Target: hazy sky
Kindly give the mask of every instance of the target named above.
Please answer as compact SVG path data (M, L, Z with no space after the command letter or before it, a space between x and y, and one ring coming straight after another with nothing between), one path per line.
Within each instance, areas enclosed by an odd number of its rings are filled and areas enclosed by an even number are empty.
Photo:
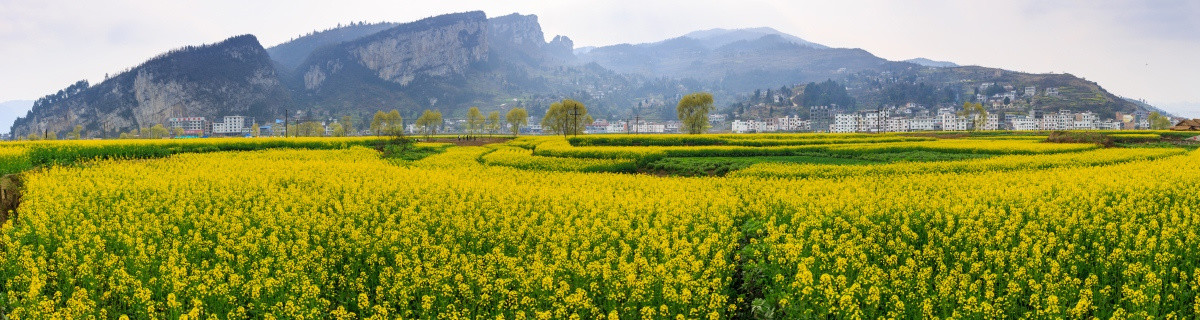
M771 27L828 46L862 48L886 59L899 60L919 57L1030 72L1067 72L1097 82L1114 94L1143 99L1181 115L1200 117L1200 0L1118 1L951 0L901 1L884 0L822 1L745 0L739 1L686 0L530 1L326 1L299 0L245 1L120 0L112 1L0 0L0 100L34 99L63 88L82 78L97 83L108 73L116 73L173 48L219 41L236 34L254 34L267 48L305 33L355 21L384 21L405 22L445 13L483 9L490 17L512 13L537 14L548 37L560 34L570 36L578 46L597 46L628 42L652 42L702 29L719 28Z

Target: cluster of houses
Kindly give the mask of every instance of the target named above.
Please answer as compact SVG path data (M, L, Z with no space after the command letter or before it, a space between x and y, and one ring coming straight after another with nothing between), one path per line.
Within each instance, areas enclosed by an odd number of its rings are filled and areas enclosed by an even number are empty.
M213 136L246 136L251 134L254 126L255 122L253 117L238 116L224 116L221 122L212 122L203 117L191 117L169 118L167 122L167 128L170 130L181 129L184 136L198 137Z
M1094 112L1072 112L1064 110L1054 113L1040 114L1034 110L1024 114L991 113L979 118L977 114L963 114L955 108L939 108L933 113L911 105L903 107L896 107L847 113L836 112L824 107L813 108L810 118L804 119L797 116L752 120L733 120L730 130L735 133L766 132L832 132L836 133L871 132L950 131L977 130L1119 130L1150 129L1148 113L1125 114L1117 113L1113 119L1102 119Z
M973 114L962 114L957 108L944 107L932 112L922 107L911 104L904 106L845 113L831 107L813 107L807 119L795 115L765 119L735 120L728 122L725 114L713 114L708 117L713 128L727 128L734 133L797 132L831 132L835 133L991 130L1124 130L1149 129L1149 114L1143 111L1132 114L1117 113L1113 119L1102 119L1094 112L1073 112L1062 110L1058 112L1041 114L1035 111L1022 114L988 113L984 118ZM210 136L250 136L253 130L254 118L241 116L225 116L218 122L211 122L202 117L169 118L167 123L170 130L180 129L185 136L203 137ZM584 133L592 134L619 133L681 133L682 123L676 120L601 120L586 125ZM261 136L284 135L286 128L279 119L272 124L259 125L258 131ZM531 116L527 125L519 130L523 134L543 134L540 119ZM439 132L460 132L466 125L463 119L447 119ZM1200 130L1200 119L1184 120L1171 129L1178 130ZM336 120L320 122L330 136ZM407 133L418 134L421 129L410 123L406 125ZM507 132L507 124L500 131Z

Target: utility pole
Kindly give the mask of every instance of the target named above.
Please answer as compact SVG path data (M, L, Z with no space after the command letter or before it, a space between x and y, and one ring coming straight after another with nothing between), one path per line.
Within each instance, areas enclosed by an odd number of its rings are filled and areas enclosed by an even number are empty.
M285 119L284 123L285 127L284 132L284 137L286 138L290 133L288 129L288 109L285 108Z
M572 110L573 121L572 132L575 136L578 136L578 109L575 107L573 107Z

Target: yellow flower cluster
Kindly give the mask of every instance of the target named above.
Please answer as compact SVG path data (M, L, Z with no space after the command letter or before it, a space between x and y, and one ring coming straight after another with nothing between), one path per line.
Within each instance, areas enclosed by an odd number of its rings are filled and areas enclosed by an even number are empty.
M394 166L369 149L333 150L270 150L250 152L186 154L150 161L99 161L84 167L53 167L30 174L19 223L5 225L0 240L0 268L5 296L0 301L11 319L114 317L175 319L190 314L200 318L423 318L588 319L604 317L636 318L647 308L658 318L704 318L729 312L729 281L734 268L729 257L737 246L735 190L647 176L562 173L543 175L510 168L483 166L475 160L488 150L482 147L460 147L402 166ZM668 194L706 193L712 197L663 197Z
M534 147L536 155L559 157L623 159L641 159L670 156L677 157L714 156L766 156L787 155L810 152L821 152L839 154L858 154L888 152L922 151L959 153L1010 154L1042 154L1083 151L1099 148L1094 144L1078 143L1074 144L1056 143L1046 143L1024 140L943 140L908 142L856 143L851 140L843 140L849 143L783 146L651 146L647 147L633 146L573 146L563 139L545 139Z
M7 144L0 144L0 175L16 173L26 169L29 167L29 161L27 155L27 148L21 145Z
M801 178L806 177L821 177L825 178L870 175L894 175L936 173L966 173L990 171L1003 171L1025 169L1045 169L1063 167L1103 165L1131 161L1159 158L1183 154L1184 149L1166 148L1135 148L1131 149L1101 149L1071 153L996 156L991 158L936 162L903 162L886 164L852 165L802 164L788 163L759 163L734 172L730 176L783 177Z
M0 312L10 319L74 318L215 319L560 319L909 318L1193 318L1200 314L1200 214L1200 152L1177 149L1101 149L1091 144L1056 144L1017 139L971 139L781 146L573 146L563 137L534 137L489 147L456 147L400 166L363 147L184 153L153 160L100 160L80 166L52 166L28 172L19 218L0 226ZM863 165L757 164L726 177L692 178L581 172L610 165L635 164L649 156L732 156L818 152L838 155L898 151L995 154L984 159ZM818 136L783 135L756 139L822 139Z
M843 177L836 180L771 180L768 184L754 177L736 178L763 186L747 190L763 199L744 231L750 239L742 254L757 287L765 288L763 308L785 317L892 318L1142 318L1186 319L1200 315L1200 186L1193 181L1200 172L1200 152L1151 160L1135 160L1114 165L1058 167L1051 170L1021 169L1015 170L892 176Z

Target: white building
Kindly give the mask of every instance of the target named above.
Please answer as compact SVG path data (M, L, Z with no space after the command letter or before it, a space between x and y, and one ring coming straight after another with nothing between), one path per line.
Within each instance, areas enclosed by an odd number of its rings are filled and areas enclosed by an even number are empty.
M837 133L847 133L856 132L860 126L861 116L857 114L835 114L833 123L830 126L830 132Z
M888 117L886 111L867 111L862 113L858 126L857 132L880 132L884 130L885 121Z
M606 132L611 133L624 133L628 131L628 127L626 121L615 121L617 122L612 122L608 124L606 128Z
M227 135L250 134L252 125L247 123L253 119L240 116L225 116L222 122L216 122L212 123L212 134Z
M786 131L790 132L801 131L811 131L811 124L808 120L804 120L797 116L792 116L788 117L784 117L778 118L776 120L777 129L780 131Z
M909 122L909 126L910 130L915 131L933 131L941 129L940 124L940 119L934 117L924 116L912 118Z
M996 114L989 114L983 125L982 130L1000 130L1000 125L999 116Z
M1097 122L1097 129L1102 130L1119 130L1123 129L1123 122L1115 120L1105 120Z
M682 123L679 121L667 121L664 125L664 131L662 132L669 133L680 133L681 131Z
M1042 130L1068 130L1073 128L1073 116L1067 111L1063 110L1057 113L1053 113L1044 115L1042 121Z
M635 132L638 133L664 133L666 130L666 126L661 124L643 122L634 126Z
M890 132L906 132L911 131L910 126L910 120L906 118L888 118L885 122L885 131Z
M940 129L946 131L964 131L969 129L969 121L964 116L958 116L953 108L940 108L938 111L938 116Z
M752 125L753 120L744 121L742 120L734 120L731 124L731 131L734 133L746 133L751 132L753 126Z
M1011 127L1012 125L1012 130L1021 131L1030 131L1039 130L1041 126L1041 121L1032 116L1024 115L1020 116L1014 116L1010 117Z
M1089 112L1084 112L1075 114L1075 118L1073 122L1073 129L1078 130L1093 130L1098 129L1099 117L1095 113Z
M182 129L185 135L198 136L202 136L206 134L210 128L206 124L206 119L203 117L187 117L183 118L168 118L168 128L177 128Z

